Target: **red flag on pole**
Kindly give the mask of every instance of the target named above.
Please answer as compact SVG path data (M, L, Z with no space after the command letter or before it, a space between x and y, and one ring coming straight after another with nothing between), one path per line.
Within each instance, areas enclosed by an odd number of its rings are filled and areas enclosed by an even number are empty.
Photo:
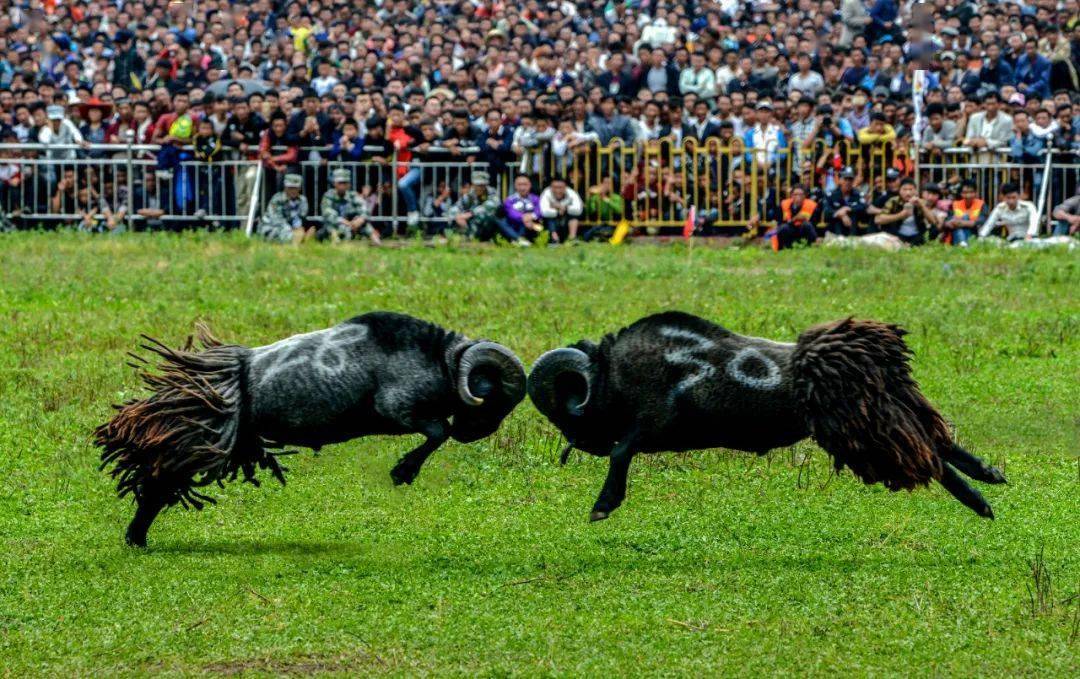
M696 223L696 206L691 206L688 212L687 218L683 227L682 235L685 240L689 241L695 229Z

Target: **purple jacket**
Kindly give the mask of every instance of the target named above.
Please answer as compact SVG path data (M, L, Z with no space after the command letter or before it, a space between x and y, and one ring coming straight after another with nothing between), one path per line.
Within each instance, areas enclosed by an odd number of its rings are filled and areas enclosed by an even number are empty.
M518 225L523 225L523 215L527 212L531 212L535 219L539 220L541 216L539 201L539 197L535 194L530 193L527 197L523 197L515 192L506 198L503 205L506 213L507 220L513 224Z

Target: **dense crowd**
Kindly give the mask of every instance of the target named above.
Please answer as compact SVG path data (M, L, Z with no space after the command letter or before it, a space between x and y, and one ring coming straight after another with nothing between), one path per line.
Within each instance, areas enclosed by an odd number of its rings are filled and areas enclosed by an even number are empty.
M902 178L910 175L913 152L933 162L964 146L978 162L1040 163L1048 147L1068 154L1080 148L1080 1L1013 2L857 0L584 1L372 0L368 2L170 1L124 2L28 0L9 3L0 23L0 141L8 144L45 143L47 158L107 157L106 143L161 144L153 156L163 177L185 160L258 159L265 170L268 199L303 162L397 160L394 201L385 196L385 171L369 184L350 178L370 215L394 203L409 227L432 208L458 227L470 209L471 176L421 191L424 161L485 162L491 185L505 187L489 231L522 239L535 229L505 214L519 174L541 189L566 178L583 211L592 196L620 195L626 204L615 217L631 217L643 191L685 216L688 199L665 180L669 157L656 169L599 161L594 148L717 138L726 146L750 148L764 168L787 167L781 191L760 212L784 217L782 204L799 185L825 208L850 172L867 193L876 189L859 150L886 149L886 166ZM208 197L193 194L107 207L112 217L105 218L92 182L45 172L41 196L55 204L98 211L91 223L116 224L118 211L166 211L175 200L189 200L208 213L220 212ZM731 204L724 190L740 167L725 163L711 180L720 204L696 206L703 226ZM330 170L303 173L301 190L315 205L336 188ZM230 181L220 169L204 181L230 187L215 200L235 202L252 191L249 175ZM878 217L850 211L838 222L872 230ZM925 74L921 122L917 124L913 93L919 71ZM959 182L941 185L942 201L962 200ZM1033 174L1020 191L1031 201L1040 178ZM19 181L17 164L0 171L0 182ZM1056 188L1060 197L1075 191L1075 181ZM8 147L4 157L38 153ZM615 201L602 200L593 209L612 211ZM613 175L617 185L605 187L601 175Z

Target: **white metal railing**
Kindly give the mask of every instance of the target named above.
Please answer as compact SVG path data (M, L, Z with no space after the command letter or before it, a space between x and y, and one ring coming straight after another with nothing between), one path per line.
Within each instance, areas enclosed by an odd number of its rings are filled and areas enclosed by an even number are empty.
M991 206L1000 201L1000 187L1006 183L1015 183L1023 194L1037 205L1041 233L1052 232L1052 208L1080 191L1080 155L1075 151L1050 148L1044 151L1039 162L1029 163L1002 162L992 163L980 162L976 154L969 154L974 150L958 147L953 157L934 162L921 161L917 169L917 179L920 185L930 182L948 185L963 181L974 181L980 196Z
M239 227L251 235L265 206L274 193L281 190L285 172L297 172L303 177L303 191L309 202L309 221L318 222L321 197L330 187L334 169L349 168L354 188L373 204L370 221L380 223L404 222L415 205L418 223L449 223L447 200L440 199L440 185L452 196L459 196L474 170L486 170L486 164L457 161L449 149L443 149L447 162L400 163L395 153L386 161L341 162L336 160L306 159L290 165L287 171L274 171L256 160L244 158L203 162L184 157L169 170L162 170L154 155L162 148L154 145L26 145L0 144L0 209L23 222L85 226L107 222L132 230L144 225ZM105 157L50 157L52 151L84 151L97 149L109 151ZM304 149L300 158L312 158L311 149ZM476 147L465 147L460 153L479 152ZM365 147L365 151L376 152L384 147Z
M25 223L78 224L87 212L105 205L116 221L132 230L146 224L239 227L251 234L267 201L281 186L284 173L271 170L253 159L235 158L207 163L184 159L170 172L159 171L155 156L161 146L129 144L63 145L0 144L0 209ZM445 193L458 197L474 170L487 170L485 163L470 163L460 159L460 154L480 153L477 147L465 147L455 156L447 149L429 149L425 157L441 156L446 161L400 163L395 155L385 162L371 160L348 162L320 158L328 149L303 149L300 161L289 168L302 175L313 221L317 220L321 196L330 186L330 174L338 167L350 169L353 187L373 202L371 222L386 224L404 221L415 198L419 223L447 224ZM1042 222L1048 230L1053 207L1078 191L1080 159L1076 152L1050 149L1041 163L979 162L960 148L941 162L921 162L917 168L918 181L946 183L973 178L985 201L997 203L999 186L1012 180L1038 205ZM521 168L511 162L503 175L490 177L500 196L509 190L508 174ZM49 158L51 151L72 151L75 157ZM105 151L105 157L79 157L86 151ZM383 147L364 147L371 154Z

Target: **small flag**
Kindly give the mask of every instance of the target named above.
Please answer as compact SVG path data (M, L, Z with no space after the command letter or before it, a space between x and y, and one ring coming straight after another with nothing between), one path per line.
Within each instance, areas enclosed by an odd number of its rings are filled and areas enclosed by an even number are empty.
M624 241L630 230L630 224L628 220L624 218L618 222L612 236L609 241L611 244L616 245L620 244Z
M682 235L684 239L689 241L696 227L696 206L691 205L686 220L683 227Z

